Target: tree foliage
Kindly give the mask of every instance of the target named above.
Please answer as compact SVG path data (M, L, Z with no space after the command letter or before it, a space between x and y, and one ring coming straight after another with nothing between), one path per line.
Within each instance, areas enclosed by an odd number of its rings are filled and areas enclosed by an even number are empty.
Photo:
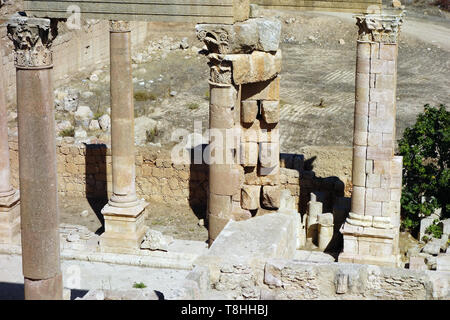
M450 173L449 169L450 155L450 114L442 104L438 107L430 107L427 103L424 107L424 112L418 115L415 125L405 130L403 137L399 142L399 152L403 157L403 186L401 202L402 208L402 227L407 230L413 230L419 226L421 218L431 215L436 209L441 208L443 217L448 217L450 213L450 205L449 201L450 193Z

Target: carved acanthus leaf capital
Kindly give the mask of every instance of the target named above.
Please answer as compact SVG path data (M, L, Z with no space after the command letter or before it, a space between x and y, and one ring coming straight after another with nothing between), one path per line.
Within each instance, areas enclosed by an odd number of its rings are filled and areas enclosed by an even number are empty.
M356 23L359 28L359 33L358 40L363 41L369 41L393 44L397 43L401 24L403 23L403 12L397 15L377 14L372 14L356 15L357 23Z
M224 25L201 24L196 26L197 36L200 41L204 42L207 47L209 52L219 54L225 54L229 53L230 49L230 33L232 29L232 25L228 28Z
M110 32L130 32L131 30L129 21L115 20L111 20L110 23Z
M27 17L25 16L15 15L7 22L7 30L9 39L13 41L15 53L15 66L21 68L43 68L53 66L51 46L56 35L57 34L56 23L51 23L50 19L34 18Z

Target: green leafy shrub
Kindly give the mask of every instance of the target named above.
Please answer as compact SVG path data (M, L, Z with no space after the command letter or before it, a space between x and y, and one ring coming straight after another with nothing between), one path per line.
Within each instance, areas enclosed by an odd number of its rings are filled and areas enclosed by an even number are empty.
M431 235L435 238L439 239L442 237L443 231L443 227L442 223L440 223L439 219L437 219L433 221L433 224L428 227L425 231L425 233Z
M417 229L420 223L420 219L433 213L436 208L442 208L442 218L448 217L450 213L449 195L450 191L450 173L449 169L450 157L450 114L442 103L438 108L430 107L427 103L424 107L424 112L418 115L415 125L405 130L403 137L399 142L399 154L403 156L403 188L401 201L402 211L402 229L411 231Z
M195 110L199 108L199 104L197 103L191 103L188 105L188 109L191 110Z
M144 283L140 282L138 283L134 282L133 287L133 288L137 288L142 289L147 287Z

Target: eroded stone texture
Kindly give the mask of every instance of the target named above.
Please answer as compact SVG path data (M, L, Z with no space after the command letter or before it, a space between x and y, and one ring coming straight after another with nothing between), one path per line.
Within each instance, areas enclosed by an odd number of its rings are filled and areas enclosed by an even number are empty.
M357 44L357 58L353 152L353 188L351 212L342 229L344 236L344 252L339 256L339 261L397 266L399 260L398 242L400 219L400 203L402 180L402 157L394 157L395 139L396 82L397 52L398 48L397 41L399 29L402 22L402 15L367 14L362 16L357 16L357 24L359 28L359 36Z
M112 160L112 177L113 193L109 202L102 210L105 221L105 232L101 237L100 243L103 251L119 251L123 249L139 249L146 231L145 224L145 209L148 204L144 201L138 199L136 195L135 176L134 119L134 105L131 58L131 35L129 23L124 21L110 21L110 45L111 73L110 77L111 101L111 138Z
M207 45L210 71L210 118L209 161L209 177L208 215L209 223L209 240L211 244L229 220L244 220L256 215L274 212L280 206L279 151L279 73L281 69L281 51L279 47L281 24L278 20L258 18L230 25L202 24L196 26L198 38ZM226 137L235 137L237 142L230 144Z
M56 25L50 23L49 19L36 19L19 16L15 16L7 23L8 36L14 43L16 71L19 148L20 159L19 169L21 193L22 197L20 205L21 215L22 262L25 281L25 299L62 299L62 285L60 263L59 216L57 189L57 182L53 86L51 73L52 69L52 53L50 49L56 30Z

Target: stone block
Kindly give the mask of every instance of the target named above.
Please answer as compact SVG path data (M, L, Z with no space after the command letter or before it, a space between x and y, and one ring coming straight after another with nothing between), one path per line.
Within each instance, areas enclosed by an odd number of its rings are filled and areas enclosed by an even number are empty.
M383 133L382 138L382 146L387 148L391 148L394 149L394 141L393 134L385 133Z
M419 256L411 256L409 262L409 269L412 270L423 271L428 270L428 267L426 263L425 262L425 257Z
M368 146L375 147L382 147L383 143L382 137L383 135L382 133L374 132L369 132L368 135Z
M248 0L233 0L233 16L234 22L241 22L246 20L249 19L250 15L250 1Z
M370 61L371 67L370 72L373 73L380 74L391 75L395 74L396 70L396 66L395 61L391 61L382 59L373 59Z
M280 195L281 197L280 191L280 187L278 186L263 186L262 189L262 204L265 208L272 209L278 209L280 206Z
M259 142L270 142L279 143L280 139L280 131L278 127L278 126L272 129L266 129L267 126L263 119L260 123L261 125L261 129L259 132Z
M247 125L242 127L241 136L241 142L259 142L260 136L260 121L256 118L251 125Z
M370 44L370 56L371 60L379 59L380 45L379 43L374 42Z
M390 191L389 189L379 188L376 188L372 189L372 200L377 201L390 201Z
M253 123L255 120L258 114L258 102L255 100L245 100L247 101L242 101L241 110L241 121L245 123Z
M274 124L279 122L280 110L280 106L279 101L272 101L264 100L261 102L262 112L262 116L265 122L269 124Z
M369 132L372 133L379 133L392 134L394 133L395 123L395 118L387 118L371 117L369 121Z
M243 84L242 87L241 100L279 100L280 82L280 77L278 76L273 79L255 83Z
M279 166L279 143L273 142L269 143L265 142L263 142L259 144L259 158L261 166L261 167L266 168L273 168L277 166Z
M450 270L450 254L448 253L440 255L439 255L436 260L436 271L445 271L449 272Z
M243 209L250 210L255 210L259 208L260 207L261 191L261 186L253 185L244 185L241 190L241 206Z
M281 61L282 59L281 50L279 50L274 54L265 52L257 51L252 52L252 54L234 54L225 56L224 60L231 62L233 67L233 80L235 84L242 84L260 82L275 78L281 70Z
M259 152L258 147L258 143L254 142L248 142L246 143L241 143L240 152L240 164L247 167L248 166L256 166L258 162L258 158Z
M295 216L288 214L268 214L261 216L255 217L249 220L236 222L232 221L227 225L211 247L207 255L225 257L227 261L233 261L237 260L240 264L259 258L266 260L272 258L282 258L293 259L296 249L296 239L297 233L294 227L295 223Z
M374 160L381 160L385 161L387 160L392 159L393 153L393 149L391 148L377 147L368 147L367 150L367 159Z
M381 89L390 89L394 90L396 86L396 80L394 75L390 75L378 74L376 76L376 88Z
M366 201L365 214L371 216L381 216L382 214L382 206L381 202L379 202L368 200L366 198Z
M380 59L394 61L396 60L397 56L398 47L397 44L387 44L381 43L380 46Z
M366 185L366 187L371 188L380 188L381 178L382 177L378 174L367 174Z

